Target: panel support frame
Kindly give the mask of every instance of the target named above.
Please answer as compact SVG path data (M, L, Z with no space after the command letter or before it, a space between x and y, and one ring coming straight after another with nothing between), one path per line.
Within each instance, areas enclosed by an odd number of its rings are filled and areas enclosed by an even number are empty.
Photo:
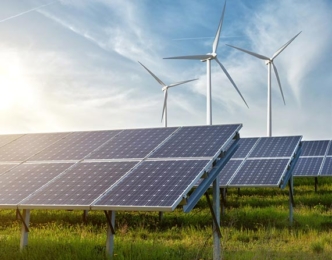
M107 211L105 210L104 212L107 220L108 226L107 231L106 250L106 254L107 254L111 257L113 257L114 251L114 244L115 228L114 230L115 222L115 216L116 212L114 211Z
M295 206L293 190L293 175L289 180L289 225L292 226L293 224L293 209Z
M23 216L21 213L17 208L17 210L16 212L22 222L21 230L20 247L21 252L28 244L29 227L30 219L30 209L24 209L23 212Z
M239 139L238 134L235 137L236 139L232 145L228 150L227 152L223 154L221 158L216 160L216 163L212 170L208 173L208 177L207 177L203 180L202 181L195 190L190 196L187 201L187 204L183 206L183 209L185 213L187 213L192 210L197 203L214 181L217 177L225 165L229 160L234 153L237 147L237 143ZM218 182L218 189L220 188ZM218 194L221 194L220 193L218 190ZM221 197L218 195L218 199L219 198ZM217 204L220 205L220 202Z

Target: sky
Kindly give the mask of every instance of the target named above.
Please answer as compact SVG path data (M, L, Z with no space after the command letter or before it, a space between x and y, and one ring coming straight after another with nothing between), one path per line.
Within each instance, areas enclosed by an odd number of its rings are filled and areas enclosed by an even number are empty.
M161 116L164 96L160 85L138 62L142 63L167 84L190 79L200 79L168 90L168 126L206 125L206 64L196 60L165 60L164 57L204 54L210 53L224 4L224 0L181 0L177 1L157 0L126 1L120 0L61 0L57 1L33 0L1 0L0 8L0 134L97 130L133 128L163 127ZM272 136L302 135L304 140L332 139L332 29L331 24L332 0L282 0L278 1L260 0L228 0L217 53L219 61L224 65L249 105L248 109L217 63L212 60L212 98L213 124L227 124L242 123L241 137L266 136L267 114L267 67L263 61L227 46L231 44L269 57L296 34L303 31L275 60L286 102L285 106L274 75L272 75Z

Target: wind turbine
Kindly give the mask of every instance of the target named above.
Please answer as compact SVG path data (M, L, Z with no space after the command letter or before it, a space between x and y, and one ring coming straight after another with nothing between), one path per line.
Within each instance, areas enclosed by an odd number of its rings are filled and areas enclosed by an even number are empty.
M179 82L168 85L165 84L154 74L146 67L141 63L138 61L156 80L162 87L162 91L164 91L164 102L163 106L161 122L164 118L164 127L167 127L167 102L168 92L168 88L174 87L182 84L196 80L198 79L193 79Z
M272 136L272 114L271 93L271 63L279 86L279 87L284 103L286 105L281 85L280 80L277 69L273 62L276 57L298 36L301 32L301 31L276 51L271 58L243 49L230 45L226 44L226 45L244 52L249 54L253 56L266 61L266 65L268 66L268 88L267 109L267 136L270 137Z
M196 60L200 60L207 63L207 124L210 125L212 124L212 115L211 92L211 60L215 60L219 65L230 81L248 108L249 108L246 102L241 93L237 87L235 83L229 74L226 69L222 64L217 58L217 54L216 52L218 47L220 34L222 27L224 16L226 5L226 0L225 2L217 31L215 37L212 47L212 53L208 53L203 55L199 55L183 56L173 57L163 58L166 59L183 59Z

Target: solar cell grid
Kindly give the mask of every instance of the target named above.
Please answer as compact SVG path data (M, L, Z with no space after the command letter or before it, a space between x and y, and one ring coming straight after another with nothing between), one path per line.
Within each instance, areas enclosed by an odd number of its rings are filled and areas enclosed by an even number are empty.
M302 144L302 149L301 156L324 156L326 152L326 151L329 141L325 141L321 140L322 141L303 141Z
M34 192L62 172L69 168L73 164L65 163L59 163L55 164L22 164L7 172L1 175L0 176L0 205L16 204Z
M246 160L243 165L239 170L230 183L230 186L278 186L280 182L280 179L284 174L288 165L289 161L288 159L258 159L256 160Z
M125 178L114 187L104 196L100 200L95 203L95 205L123 206L140 207L171 207L179 200L186 190L194 184L194 180L200 177L210 160L180 160L178 161L145 161L135 169Z
M245 158L248 154L249 152L257 142L259 138L241 138L238 142L238 148L232 157L233 158Z
M243 161L241 160L229 160L222 170L221 171L219 175L219 182L220 186L226 186L228 182Z
M18 165L16 164L0 164L0 175L12 168Z
M120 132L120 131L115 130L113 131L100 131L84 132L80 132L70 133L69 135L55 143L36 155L29 159L30 161L51 160L78 160L82 159L93 151L100 146Z
M138 129L124 130L115 137L109 142L86 158L90 159L118 159L139 158L143 158L146 156L161 143L174 132L177 128L170 127L166 128L144 129Z
M24 135L20 134L15 134L13 135L0 135L0 147L4 146L9 143L21 137L22 136Z
M324 165L322 169L321 174L323 176L332 176L332 157L326 157L325 160Z
M21 205L89 205L124 175L133 167L138 163L136 162L99 162L97 163L80 163L49 183L45 187L23 202Z
M216 126L186 127L183 127L178 131L167 141L157 150L148 158L153 158L196 157L213 157L228 140L230 140L239 129L240 125L218 125Z
M23 136L0 148L0 161L25 161L30 157L41 151L50 145L64 137L69 133L49 133L47 134L28 134Z
M290 136L288 137L268 137L260 138L259 142L258 143L250 154L248 158L259 158L268 157L272 158L281 157L291 157L295 151L295 149L299 143L302 137L298 136Z
M318 175L323 161L323 157L316 157L314 158L299 158L294 168L293 173L294 176L316 176Z
M332 141L331 139L329 146L329 148L327 154L328 156L332 156Z

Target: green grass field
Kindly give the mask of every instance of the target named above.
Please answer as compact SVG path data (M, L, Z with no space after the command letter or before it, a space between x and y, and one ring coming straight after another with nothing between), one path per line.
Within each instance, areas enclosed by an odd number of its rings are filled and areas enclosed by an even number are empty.
M223 259L332 259L332 178L319 179L318 193L314 193L314 178L309 178L295 179L294 186L295 203L293 227L289 227L288 186L285 190L273 189L242 189L238 195L238 189L228 189L227 214L221 218L222 243ZM117 212L116 219L116 232L114 254L114 259L212 259L212 218L204 196L192 211L186 215L180 208L173 212L165 213L161 223L156 212ZM28 247L20 253L19 247L21 223L17 221L14 210L0 210L0 259L109 259L105 256L106 228L106 220L103 212L89 212L87 224L82 222L82 211L59 211L31 210L31 216L29 242Z

